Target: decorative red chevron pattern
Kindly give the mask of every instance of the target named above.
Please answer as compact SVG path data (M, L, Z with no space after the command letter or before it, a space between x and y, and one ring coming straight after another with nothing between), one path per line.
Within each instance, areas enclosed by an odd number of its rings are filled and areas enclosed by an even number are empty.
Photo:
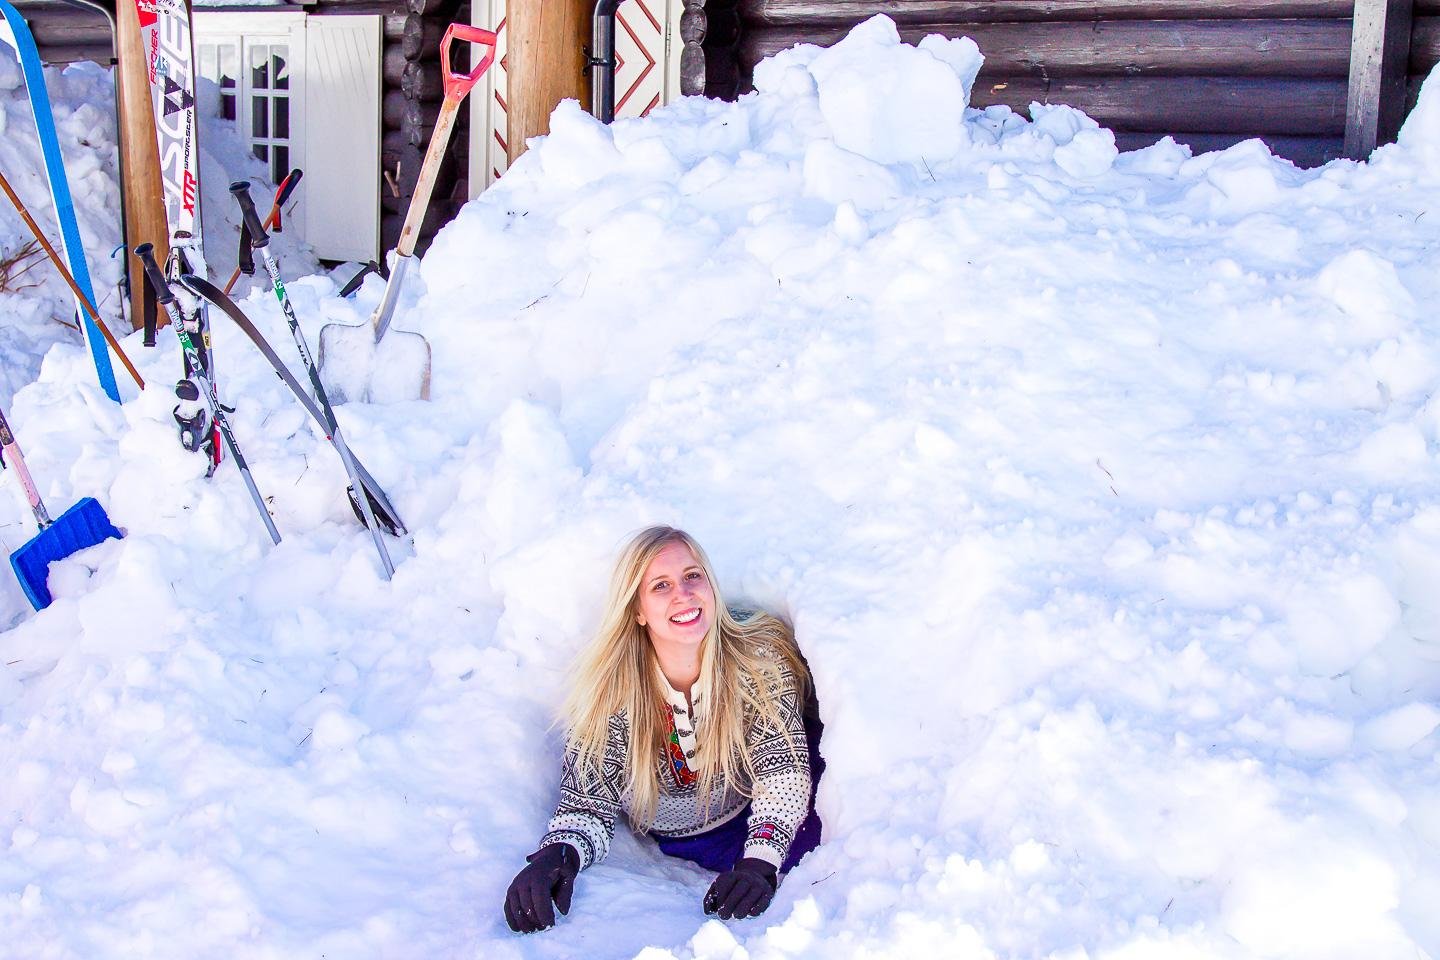
M663 102L665 85L665 45L666 23L673 16L667 10L667 0L626 0L618 9L616 21L616 118L644 116ZM507 34L505 28L505 0L490 0L488 7L498 40L496 66L489 71L489 139L486 145L488 182L498 179L508 168L507 149ZM674 55L679 56L678 39ZM678 25L678 10L673 17Z
M663 93L664 77L663 64L665 48L665 0L627 0L617 10L616 25L617 64L615 81L617 118L643 116L660 103Z

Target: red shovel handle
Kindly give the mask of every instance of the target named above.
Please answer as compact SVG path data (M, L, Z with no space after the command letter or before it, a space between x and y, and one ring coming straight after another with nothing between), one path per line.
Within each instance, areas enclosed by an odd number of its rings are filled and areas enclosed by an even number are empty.
M464 98L495 61L497 37L494 32L466 24L451 23L448 27L441 41L441 60L443 75L445 98L458 100ZM484 45L488 48L481 60L467 72L455 72L451 70L449 50L452 40L457 39Z

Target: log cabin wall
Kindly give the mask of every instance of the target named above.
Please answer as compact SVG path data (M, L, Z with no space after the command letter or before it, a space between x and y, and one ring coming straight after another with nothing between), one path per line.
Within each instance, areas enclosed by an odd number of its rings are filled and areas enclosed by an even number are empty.
M1250 137L1262 137L1276 153L1303 165L1316 165L1343 155L1354 0L708 0L687 0L685 91L728 98L750 91L756 62L800 42L830 45L844 36L854 25L880 12L893 17L904 40L913 43L930 33L974 38L986 58L971 99L975 107L1003 104L1025 115L1031 101L1070 104L1115 131L1121 149L1135 149L1170 134L1198 151L1220 148ZM1440 0L1415 0L1415 27L1411 45L1412 101L1419 82L1440 57Z
M307 10L316 16L379 12L383 14L381 120L381 250L387 251L396 247L443 98L443 85L439 46L446 27L453 22L470 22L470 0L404 0L380 4L339 0L321 0ZM440 228L454 217L468 196L469 111L459 111L418 237L416 253L424 253ZM470 44L456 44L461 56L467 55ZM469 69L469 60L453 65L458 69Z
M1422 82L1440 61L1440 0L1415 0L1413 11L1414 15L1408 67L1408 88L1407 111L1415 105Z

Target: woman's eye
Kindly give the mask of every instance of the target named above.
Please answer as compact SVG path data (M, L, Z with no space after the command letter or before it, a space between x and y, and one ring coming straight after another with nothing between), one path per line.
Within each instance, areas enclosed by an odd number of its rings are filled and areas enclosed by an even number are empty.
M701 579L702 574L698 571L693 571L687 574L687 579L692 580L697 580Z
M663 589L668 588L669 584L668 581L662 581L664 580L655 582L652 588L653 591L658 592Z

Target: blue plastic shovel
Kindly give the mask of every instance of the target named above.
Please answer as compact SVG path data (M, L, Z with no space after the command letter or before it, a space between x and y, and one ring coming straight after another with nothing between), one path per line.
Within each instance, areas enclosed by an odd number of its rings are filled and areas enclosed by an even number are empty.
M53 601L47 583L49 564L110 538L121 538L121 533L111 522L100 504L92 497L83 498L53 522L42 501L3 411L0 408L0 467L6 466L7 457L13 465L39 527L37 535L12 553L9 559L22 588L36 610L44 609Z

